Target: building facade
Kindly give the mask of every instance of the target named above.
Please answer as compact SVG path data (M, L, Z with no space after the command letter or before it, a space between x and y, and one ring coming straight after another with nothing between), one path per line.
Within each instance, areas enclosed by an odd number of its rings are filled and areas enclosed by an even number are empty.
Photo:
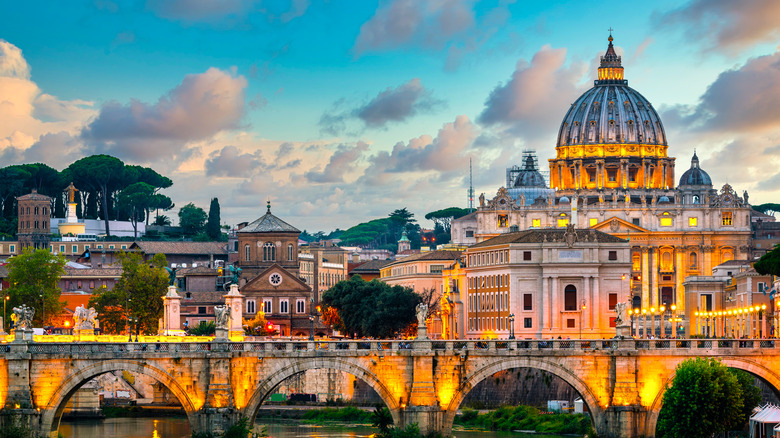
M348 251L332 244L325 243L321 244L316 243L312 243L308 245L301 246L298 254L299 260L300 277L312 288L315 302L319 302L323 293L338 282L347 279L349 258Z
M52 200L49 196L37 193L37 190L33 189L31 193L17 198L18 212L18 225L17 236L19 249L24 250L25 248L42 249L48 248L51 235L50 223Z
M623 239L595 230L582 230L569 226L564 229L532 230L506 233L471 246L464 254L467 292L464 303L467 312L466 337L474 339L487 338L507 338L513 333L518 339L575 338L593 338L613 337L615 333L615 307L618 302L626 302L629 296L631 267L629 243Z
M674 305L685 308L684 280L687 276L710 275L714 267L729 260L750 258L751 252L751 210L746 192L741 196L727 183L717 192L694 152L690 167L681 177L677 186L674 175L675 159L667 154L669 148L661 120L649 101L626 84L620 58L615 53L610 35L607 53L602 57L595 86L578 98L565 115L559 131L555 157L549 161L551 194L528 201L522 192L516 199L507 188L501 187L491 200L480 195L480 205L475 214L453 221L452 239L481 242L506 232L515 226L520 230L545 229L563 229L569 225L601 231L630 241L633 307L639 309ZM538 183L539 177L519 180ZM473 238L466 234L473 230Z

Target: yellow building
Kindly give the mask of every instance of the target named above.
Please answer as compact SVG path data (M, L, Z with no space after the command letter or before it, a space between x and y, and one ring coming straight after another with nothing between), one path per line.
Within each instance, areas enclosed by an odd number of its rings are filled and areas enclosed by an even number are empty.
M298 257L299 263L300 275L313 290L315 302L319 302L323 293L338 282L347 279L349 256L348 251L340 247L332 245L326 244L311 243L311 244L300 247Z

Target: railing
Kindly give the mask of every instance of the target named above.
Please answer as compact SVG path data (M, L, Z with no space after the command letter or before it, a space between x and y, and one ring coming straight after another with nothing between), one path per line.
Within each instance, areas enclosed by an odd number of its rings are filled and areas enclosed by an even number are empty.
M750 351L775 350L780 354L780 344L773 339L681 339L573 340L569 339L529 340L446 340L419 341L415 340L328 340L320 339L315 341L301 340L271 340L236 342L124 342L120 343L88 342L81 343L67 342L0 343L0 356L20 352L35 354L109 354L136 353L176 357L179 353L194 353L210 351L231 352L249 352L272 356L306 354L317 351L348 355L352 352L390 352L400 354L410 350L496 355L547 354L579 354L618 350L625 351L635 350L640 352L657 351L667 354L678 352L700 354L708 350L720 353L743 354Z

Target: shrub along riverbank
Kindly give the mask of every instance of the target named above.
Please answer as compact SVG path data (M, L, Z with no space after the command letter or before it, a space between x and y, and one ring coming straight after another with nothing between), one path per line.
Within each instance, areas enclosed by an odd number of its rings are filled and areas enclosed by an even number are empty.
M550 413L542 413L539 409L529 406L506 406L483 414L471 409L462 409L462 415L457 416L454 421L456 425L472 428L509 431L516 430L532 430L539 433L562 434L588 434L588 436L595 436L589 416L582 414Z

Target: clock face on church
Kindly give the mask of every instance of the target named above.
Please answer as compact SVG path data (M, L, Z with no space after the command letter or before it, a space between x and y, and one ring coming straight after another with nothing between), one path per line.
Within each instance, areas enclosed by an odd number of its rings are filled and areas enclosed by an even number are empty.
M282 282L282 276L278 273L274 273L269 276L269 282L270 282L272 286L279 286Z

